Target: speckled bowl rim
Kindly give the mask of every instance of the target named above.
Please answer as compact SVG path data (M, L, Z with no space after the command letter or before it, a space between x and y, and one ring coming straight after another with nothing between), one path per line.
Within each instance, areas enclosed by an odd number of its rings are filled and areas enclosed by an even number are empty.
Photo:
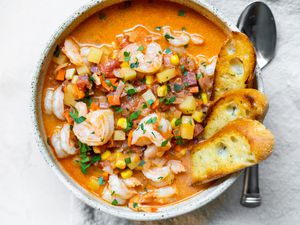
M101 200L94 196L78 184L64 171L55 158L52 151L47 144L46 138L43 134L44 130L41 113L41 104L42 86L44 79L42 75L45 71L47 66L45 66L47 59L52 56L52 54L57 43L62 40L62 34L67 30L71 30L79 24L78 20L82 21L85 19L80 19L81 16L87 17L95 12L91 12L101 4L105 7L109 5L114 4L123 0L104 0L102 1L92 1L87 3L69 17L57 30L51 37L42 54L36 68L31 85L32 94L30 107L34 133L38 146L40 152L47 163L58 177L76 197L92 207L100 210L111 215L130 220L147 221L171 218L177 216L190 212L207 204L219 196L233 184L241 173L242 172L235 173L230 176L219 184L210 188L176 204L163 207L157 212L153 213L141 212L135 212L125 207L119 207L111 205ZM221 21L222 21L227 28L233 31L238 31L238 28L225 17L214 7L204 0L190 0L188 1L183 1L185 5L196 4L207 10L213 15ZM259 67L256 67L256 73L257 89L263 92L263 83ZM179 0L169 0L173 2L182 2Z

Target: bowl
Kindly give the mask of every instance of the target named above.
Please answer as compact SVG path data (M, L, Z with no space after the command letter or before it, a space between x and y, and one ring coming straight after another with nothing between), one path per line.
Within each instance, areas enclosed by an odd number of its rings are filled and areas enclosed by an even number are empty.
M96 12L111 5L122 2L124 0L104 0L102 1L94 1L87 3L78 10L72 15L61 25L50 39L43 52L37 65L35 73L32 82L32 89L31 112L35 135L39 150L47 163L58 177L75 196L87 204L94 208L115 216L127 219L144 221L164 219L181 215L190 212L207 204L219 196L231 186L238 177L241 172L235 173L224 179L217 184L178 203L161 207L156 213L140 212L135 212L126 207L122 207L114 206L103 201L90 193L74 181L62 168L47 143L47 139L42 121L41 104L42 88L48 66L56 46L78 25L87 18ZM203 15L216 24L226 32L234 31L238 31L238 28L227 20L224 16L220 14L218 10L204 0L167 0L181 4L193 9ZM256 88L263 92L263 84L260 74L260 70L257 66L256 71Z

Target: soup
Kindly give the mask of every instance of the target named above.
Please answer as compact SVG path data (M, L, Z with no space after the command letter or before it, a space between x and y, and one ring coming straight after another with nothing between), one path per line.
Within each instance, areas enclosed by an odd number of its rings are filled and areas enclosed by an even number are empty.
M195 11L173 3L157 1L134 1L111 6L92 16L78 26L56 49L44 83L43 94L43 120L49 143L60 163L67 173L83 187L110 204L123 206L127 206L136 211L156 211L158 207L168 204L173 204L207 188L213 184L192 185L190 173L190 150L193 145L201 141L202 123L208 108L216 59L222 45L227 38L226 34L217 26Z

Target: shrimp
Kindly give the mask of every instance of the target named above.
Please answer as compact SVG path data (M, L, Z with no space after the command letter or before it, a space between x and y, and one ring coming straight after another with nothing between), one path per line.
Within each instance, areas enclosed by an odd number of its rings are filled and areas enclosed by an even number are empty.
M106 201L110 203L111 203L115 200L116 200L118 205L124 205L126 202L126 200L116 196L114 196L114 193L107 187L105 187L102 193L102 198Z
M204 40L202 36L198 34L189 34L191 39L192 43L196 45L200 45L204 43Z
M161 46L157 43L155 42L151 42L146 46L146 50L145 55L142 51L138 50L141 46L139 44L135 43L130 44L123 48L120 55L119 54L120 61L124 61L124 54L127 53L129 58L129 63L132 64L132 63L137 65L134 69L139 72L144 73L154 73L158 71L161 67L162 63L162 56L161 52L162 52Z
M78 112L78 117L85 116L86 116L86 115L88 112L87 105L83 102L77 102L74 107L75 107Z
M141 186L142 184L138 179L134 177L130 177L130 178L123 179L123 181L127 187L132 188L132 187Z
M75 123L74 126L73 131L76 136L81 142L86 144L90 146L98 146L106 144L112 136L114 131L114 115L111 109L106 109L104 110L98 110L89 112L86 116L86 120L79 124Z
M64 46L62 50L69 59L70 59L71 63L72 63L78 66L82 66L84 63L82 58L80 54L79 46L78 45L71 37L65 39Z
M46 94L44 100L44 107L46 114L50 115L53 113L57 118L61 120L65 120L64 113L64 94L62 90L62 86L60 86L55 90L51 89L53 88L49 88L46 90Z
M67 156L76 154L77 150L73 141L71 140L70 135L70 125L68 124L63 124L65 125L61 128L63 129L57 129L54 133L51 138L51 143L58 157L61 158L67 157Z
M142 172L146 178L152 181L159 186L163 186L168 184L174 180L168 178L174 178L174 177L171 170L169 166L165 166L163 167L156 167L149 169L143 169Z
M113 174L111 175L110 175L108 183L109 183L109 189L113 191L117 197L119 197L123 199L128 199L132 197L136 192L135 191L128 188L125 184L117 175Z
M180 31L175 31L173 35L170 30L170 26L164 26L163 28L162 26L163 34L167 40L170 44L170 45L178 47L180 46L184 46L188 44L190 40L190 36L185 33ZM168 37L170 38L167 38Z
M170 137L172 129L171 125L169 121L163 117L158 117L157 113L153 113L143 118L140 122L138 126L133 132L131 144L141 146L153 144L160 150L164 150L165 151L170 149L171 148L171 144L170 143L166 137ZM151 120L156 120L155 125L157 125L158 126L154 126L153 122L148 122ZM156 129L156 127L160 128L158 132Z
M182 172L186 172L186 169L185 168L179 160L170 160L167 162L167 166L169 166L171 170L174 174L177 174Z

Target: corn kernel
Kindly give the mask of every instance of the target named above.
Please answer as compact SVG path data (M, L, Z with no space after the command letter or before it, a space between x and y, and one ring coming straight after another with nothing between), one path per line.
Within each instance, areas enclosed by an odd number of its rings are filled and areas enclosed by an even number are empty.
M176 66L179 65L179 58L177 54L176 55L172 55L170 60L172 65Z
M72 80L72 79L75 74L75 70L76 72L75 68L71 68L66 70L65 78L68 80Z
M154 84L152 83L154 82L153 75L146 75L145 83L148 85Z
M108 159L111 155L111 152L107 150L108 151L103 152L101 155L101 160L104 161Z
M132 170L136 168L140 162L140 156L139 158L138 154L131 154L130 158L131 160L131 162L127 165L131 170L132 168Z
M123 158L123 154L120 152L116 152L116 158L118 159L122 159Z
M96 177L90 177L90 178L87 185L88 185L89 188L94 191L97 191L99 187L99 185L98 181Z
M129 66L130 65L126 62L122 62L121 67L122 68L128 68Z
M167 85L163 85L157 88L157 94L159 97L163 97L167 95L168 91Z
M130 178L133 174L132 170L128 169L125 170L121 172L121 177L124 179Z
M126 118L119 118L117 122L117 127L124 129L128 128L127 127L127 122Z
M201 96L203 103L206 104L208 103L208 98L206 93L202 93Z
M192 115L192 116L195 121L200 123L201 121L202 123L203 116L203 112L201 111L195 111Z
M126 162L124 160L118 159L115 164L116 167L120 169L125 169L126 167Z

